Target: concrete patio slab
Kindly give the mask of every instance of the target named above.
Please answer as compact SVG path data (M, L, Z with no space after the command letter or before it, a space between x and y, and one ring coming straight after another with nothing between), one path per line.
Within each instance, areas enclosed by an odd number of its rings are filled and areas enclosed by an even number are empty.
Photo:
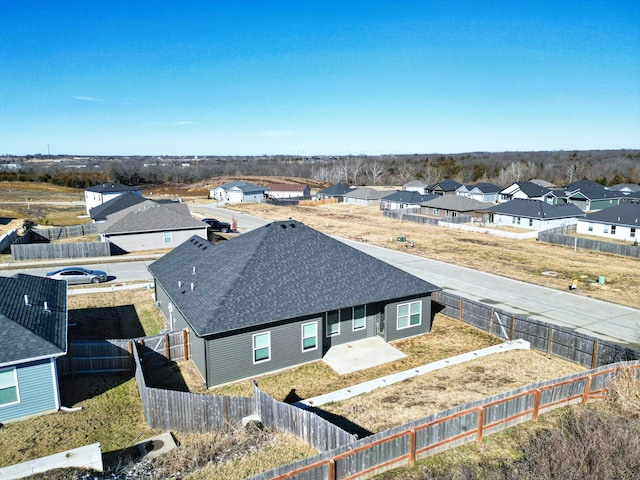
M406 357L406 355L392 346L388 344L380 337L372 337L331 347L323 358L323 361L336 372L341 375L369 368L396 360Z

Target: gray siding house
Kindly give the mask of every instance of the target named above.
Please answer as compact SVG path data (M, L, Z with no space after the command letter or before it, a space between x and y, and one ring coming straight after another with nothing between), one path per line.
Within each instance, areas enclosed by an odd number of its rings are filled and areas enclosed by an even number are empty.
M110 182L90 187L85 189L85 207L88 214L92 209L127 192L133 192L138 195L142 195L140 187L129 186L123 185L116 182Z
M22 274L18 274L12 277L0 277L0 374L0 423L57 411L60 407L60 400L56 359L67 352L67 282Z
M291 220L271 223L228 241L215 245L197 237L193 237L149 266L155 281L156 301L173 329L189 328L192 360L209 387L253 377L321 359L332 346L378 335L388 342L430 332L432 320L432 294L439 288L296 221Z

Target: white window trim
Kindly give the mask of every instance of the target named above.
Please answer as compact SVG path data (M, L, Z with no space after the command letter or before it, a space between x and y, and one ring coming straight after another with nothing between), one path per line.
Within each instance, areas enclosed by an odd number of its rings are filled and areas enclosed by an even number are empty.
M8 371L13 370L13 378L14 382L13 386L15 386L16 390L16 394L17 400L9 403L0 404L0 409L9 406L19 404L21 401L20 390L17 375L17 368L15 367L11 367L4 369L0 369L0 371Z
M262 332L258 333L252 335L252 356L253 364L258 364L267 362L271 360L271 338L270 331L266 332ZM255 337L264 335L267 335L268 339L268 357L264 359L258 360L256 362L256 356Z
M341 329L340 310L332 310L331 312L327 312L325 318L326 336L327 338L331 337L338 336L340 335ZM334 311L337 312L338 321L337 322L337 332L335 333L331 333L330 331L329 318L329 314Z
M319 322L315 321L314 322L310 322L306 323L301 326L301 335L302 339L301 348L302 352L307 352L317 350L319 341L318 340L318 323ZM309 348L305 349L304 344L305 338L312 338L310 337L305 337L304 332L304 327L309 325L313 325L315 327L315 331L313 336L315 339L315 345L313 348Z
M422 301L419 300L397 305L396 312L396 329L399 330L416 327L421 325L422 321ZM407 325L402 327L399 326L399 319L400 317L399 312L399 308L406 305L408 308ZM410 318L411 320L411 305L415 304L419 304L419 321L416 325L411 325Z
M360 305L352 307L352 331L357 331L366 330L367 323L366 306L367 305ZM363 309L363 315L362 319L364 323L361 327L357 328L355 324L356 320L355 309L361 306Z
M164 231L163 234L163 240L165 245L172 244L172 232L170 231Z

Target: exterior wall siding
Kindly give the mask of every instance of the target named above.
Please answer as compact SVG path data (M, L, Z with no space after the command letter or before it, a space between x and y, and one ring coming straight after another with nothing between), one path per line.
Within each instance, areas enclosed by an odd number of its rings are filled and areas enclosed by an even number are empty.
M640 239L640 228L636 228L633 237L631 236L632 232L632 227L616 225L615 235L610 234L613 224L607 224L585 221L578 221L576 228L576 233L581 234L597 236L602 238L619 240L624 241L634 241ZM589 231L589 226L593 227L591 231ZM606 234L605 231L605 226L606 228Z
M59 407L59 400L55 364L55 359L46 359L17 366L17 371L19 394L19 403L4 406L0 406L0 422L4 422L38 414L56 411Z
M431 302L432 303L431 295L424 297L418 297L408 298L388 303L385 307L385 340L389 342L418 335L430 332L432 324ZM413 326L402 329L397 329L397 306L401 304L418 301L422 302L421 321L420 325Z
M164 232L155 232L132 234L106 235L106 238L113 244L127 252L168 248L174 248L190 238L195 234L207 240L206 228L199 227L194 229L176 230L172 231L172 240L170 244L164 244Z
M322 333L323 355L333 346L343 344L354 341L363 339L375 335L376 319L375 314L371 315L369 306L365 306L365 314L366 320L365 329L353 331L353 307L341 309L339 318L340 334L327 337L326 312L322 318ZM373 330L370 329L373 323ZM375 333L371 334L372 330Z
M256 330L247 331L228 336L211 337L207 339L208 362L207 367L208 372L207 387L232 382L241 379L255 377L270 372L317 360L322 357L322 351L323 317L317 316L304 317L292 323L278 323ZM270 359L259 363L253 363L253 334L270 332ZM314 321L318 321L318 332L317 349L308 351L302 351L302 325Z

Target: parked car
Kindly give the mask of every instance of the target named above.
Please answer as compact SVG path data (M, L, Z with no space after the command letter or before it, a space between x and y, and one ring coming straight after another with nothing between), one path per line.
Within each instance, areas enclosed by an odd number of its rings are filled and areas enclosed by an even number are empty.
M46 278L48 278L67 281L68 284L95 284L108 281L108 277L105 271L98 270L92 270L81 267L65 267L45 274Z
M206 223L211 231L216 231L225 233L231 231L231 225L226 222L222 222L214 218L205 218L201 220Z

